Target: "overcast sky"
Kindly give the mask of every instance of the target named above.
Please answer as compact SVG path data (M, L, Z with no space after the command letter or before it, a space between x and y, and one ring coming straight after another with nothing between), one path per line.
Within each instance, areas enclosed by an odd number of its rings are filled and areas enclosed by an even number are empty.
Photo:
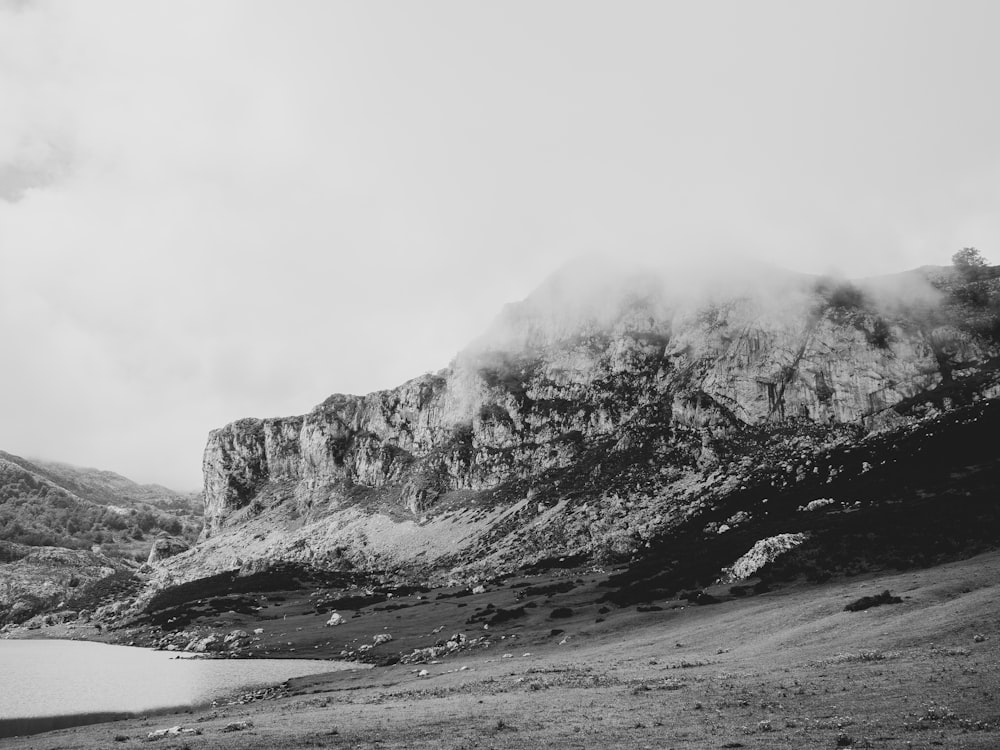
M368 393L442 367L489 323L503 303L524 297L546 276L581 252L640 258L736 251L801 271L864 275L948 262L952 252L969 244L1000 260L1000 2L979 2L688 2L422 0L334 2L0 0L0 450L103 468L181 489L200 488L200 459L207 431L240 417L302 414L333 392Z

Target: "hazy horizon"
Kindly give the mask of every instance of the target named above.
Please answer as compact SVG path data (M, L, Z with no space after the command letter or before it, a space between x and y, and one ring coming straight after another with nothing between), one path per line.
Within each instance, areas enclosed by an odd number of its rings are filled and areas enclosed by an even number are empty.
M973 245L995 263L1000 257L1000 101L1000 51L993 38L1000 6L991 2L719 2L423 2L171 2L0 0L0 326L4 363L0 385L0 451L114 471L137 481L188 490L200 487L201 454L208 431L242 417L301 414L334 392L368 393L443 367L491 323L504 304L522 299L558 269L577 256L600 254L627 262L739 255L805 273L862 277L946 264L957 249Z

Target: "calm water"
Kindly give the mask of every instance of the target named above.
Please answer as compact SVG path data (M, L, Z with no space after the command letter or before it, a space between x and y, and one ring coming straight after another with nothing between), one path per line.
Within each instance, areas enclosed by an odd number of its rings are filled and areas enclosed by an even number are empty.
M279 683L292 677L355 668L353 664L316 660L275 659L239 660L176 659L173 653L77 641L45 640L0 640L0 724L8 727L7 735L13 733L14 719L79 716L81 721L60 723L87 723L106 714L118 715L205 703L246 689ZM17 726L41 726L36 722Z

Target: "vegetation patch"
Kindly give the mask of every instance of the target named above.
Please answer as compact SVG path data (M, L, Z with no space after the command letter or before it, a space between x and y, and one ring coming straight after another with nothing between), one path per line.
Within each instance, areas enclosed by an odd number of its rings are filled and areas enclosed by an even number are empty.
M851 612L863 611L871 608L888 604L902 603L904 599L892 595L889 590L886 590L874 596L864 596L846 605L844 609Z
M576 587L577 583L571 580L565 580L546 585L530 586L522 590L517 593L518 598L524 598L532 596L549 596L570 591Z
M865 309L866 299L864 292L850 281L838 279L824 278L817 282L816 291L822 296L829 307L838 311L851 311Z
M827 663L863 663L878 662L898 658L901 653L894 651L883 651L876 649L868 649L853 653L842 653L836 655L827 661Z
M150 503L130 502L127 498L119 501L128 505L101 504L74 494L43 474L44 470L14 456L0 452L0 540L28 546L51 546L84 550L97 546L108 556L130 558L144 563L157 534L167 534L181 537L192 544L200 531L201 520L191 507L161 509Z
M482 622L492 625L496 625L523 617L527 614L524 606L506 609L504 608L489 608L481 612L475 614L466 620L467 625Z
M199 612L207 606L214 609L221 605L222 598L239 606L238 595L255 593L296 591L304 588L321 586L343 588L357 584L359 577L351 574L328 572L292 563L279 563L259 572L241 576L238 570L229 571L164 589L156 593L146 605L143 617L162 623L174 616L176 624L187 618L185 612ZM216 604L208 604L211 599L217 599ZM387 597L383 596L379 601L384 601Z

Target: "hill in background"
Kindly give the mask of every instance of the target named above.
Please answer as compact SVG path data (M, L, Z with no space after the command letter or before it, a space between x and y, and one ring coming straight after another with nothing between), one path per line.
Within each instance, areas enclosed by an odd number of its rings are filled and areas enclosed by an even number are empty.
M97 546L108 557L145 560L156 537L164 533L194 543L201 529L201 493L181 493L156 485L141 485L113 472L71 466L66 464L26 459L0 451L0 540L28 546L47 546L86 551Z

